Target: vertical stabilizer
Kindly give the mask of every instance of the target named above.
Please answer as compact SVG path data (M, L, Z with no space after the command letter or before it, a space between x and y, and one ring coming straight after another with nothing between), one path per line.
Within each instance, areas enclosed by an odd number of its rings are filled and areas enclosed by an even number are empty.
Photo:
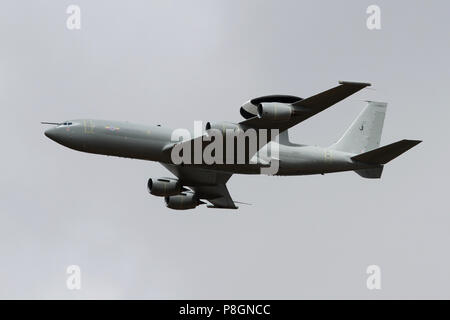
M338 142L331 146L332 149L358 154L372 150L380 146L381 137L387 104L388 103L382 102L369 101L367 105L353 122Z
M292 143L290 143L288 130L287 129L283 131L278 135L278 140L279 144L289 145Z

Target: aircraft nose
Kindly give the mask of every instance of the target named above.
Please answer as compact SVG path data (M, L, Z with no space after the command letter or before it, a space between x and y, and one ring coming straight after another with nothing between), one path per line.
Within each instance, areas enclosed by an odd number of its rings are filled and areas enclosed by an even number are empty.
M57 141L59 136L57 128L51 128L49 129L48 129L44 132L45 136L46 136L52 140Z

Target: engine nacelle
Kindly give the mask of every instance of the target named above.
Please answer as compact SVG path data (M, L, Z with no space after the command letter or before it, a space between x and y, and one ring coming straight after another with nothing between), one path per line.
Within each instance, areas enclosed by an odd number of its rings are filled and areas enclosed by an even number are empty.
M261 103L257 108L258 116L263 119L275 121L285 121L290 120L294 113L293 107L289 105L277 103Z
M241 106L240 111L241 115L246 119L254 117L258 115L258 109L257 111L258 106L262 103L274 103L291 104L302 100L302 98L296 96L286 95L269 95L267 96L262 96L248 101Z
M165 197L166 206L169 208L177 210L181 210L192 209L198 206L199 205L205 203L201 201L200 201L197 196L193 193L181 193L181 194L170 196Z
M150 178L148 181L148 190L150 194L157 196L169 196L176 195L181 193L183 188L180 183L176 179L168 178L162 178L156 179L154 180Z
M206 131L213 129L218 130L223 134L226 134L227 129L228 130L232 130L233 132L240 131L243 129L237 124L229 122L219 122L217 123L207 122L205 127Z

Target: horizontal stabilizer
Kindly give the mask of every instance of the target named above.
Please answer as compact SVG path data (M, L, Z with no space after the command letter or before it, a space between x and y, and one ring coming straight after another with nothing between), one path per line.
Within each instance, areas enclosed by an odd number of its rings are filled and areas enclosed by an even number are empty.
M372 164L383 164L387 163L410 149L418 144L423 141L415 140L407 140L405 139L373 150L357 155L351 158L352 160Z

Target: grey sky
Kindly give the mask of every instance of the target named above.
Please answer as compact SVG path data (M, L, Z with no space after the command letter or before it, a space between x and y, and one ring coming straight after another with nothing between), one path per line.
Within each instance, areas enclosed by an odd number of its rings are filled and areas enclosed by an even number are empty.
M2 1L0 13L0 104L2 112L2 176L0 183L0 298L425 298L450 298L450 259L448 255L450 216L448 208L448 135L450 67L448 1L344 1L239 1ZM279 92L306 97L335 85L340 80L371 82L376 90L365 90L290 130L293 141L327 146L337 140L365 104L357 99L375 99L389 102L382 145L404 138L425 140L422 144L387 165L381 180L366 180L351 172L307 177L233 176L227 185L234 199L254 204L235 211L210 210L203 207L177 214L166 208L162 199L148 195L146 185L147 178L171 175L158 163L85 154L64 148L45 138L40 121L58 121L77 118L101 118L193 128L193 121L240 121L239 106L249 98ZM77 263L82 269L82 291L66 290L66 266ZM369 291L366 287L366 266L377 263L382 271L382 291ZM381 7L382 30L370 32L366 27L366 6L376 3ZM71 3L81 6L81 31L66 30L66 7Z

